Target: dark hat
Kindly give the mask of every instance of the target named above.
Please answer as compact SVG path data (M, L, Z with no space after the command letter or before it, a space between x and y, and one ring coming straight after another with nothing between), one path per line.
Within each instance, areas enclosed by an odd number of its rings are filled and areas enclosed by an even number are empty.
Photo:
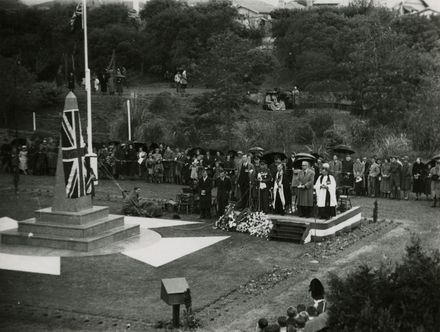
M313 279L312 279L309 286L309 290L312 294L312 298L316 299L320 299L323 298L324 294L324 288L322 284L319 279L315 278Z

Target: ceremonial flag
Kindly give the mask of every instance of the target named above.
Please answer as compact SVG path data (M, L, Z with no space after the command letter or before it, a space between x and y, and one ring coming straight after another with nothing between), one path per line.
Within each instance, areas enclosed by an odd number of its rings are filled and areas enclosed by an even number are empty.
M70 20L70 25L72 33L74 31L75 31L76 26L78 17L82 18L82 4L80 1L76 7L76 8Z
M61 141L63 166L65 179L66 191L66 197L71 198L76 198L91 194L92 190L91 175L90 168L87 167L85 154L86 148L82 135L80 118L78 109L64 109L62 118ZM76 98L73 93L69 93L70 97Z

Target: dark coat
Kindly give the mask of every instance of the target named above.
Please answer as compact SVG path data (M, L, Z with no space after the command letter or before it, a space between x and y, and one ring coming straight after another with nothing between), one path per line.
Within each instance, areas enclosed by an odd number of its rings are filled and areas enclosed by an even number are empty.
M227 199L229 198L229 194L231 190L232 187L230 178L229 177L225 177L222 181L221 177L217 178L215 182L215 186L217 187L217 199L223 198L221 199Z

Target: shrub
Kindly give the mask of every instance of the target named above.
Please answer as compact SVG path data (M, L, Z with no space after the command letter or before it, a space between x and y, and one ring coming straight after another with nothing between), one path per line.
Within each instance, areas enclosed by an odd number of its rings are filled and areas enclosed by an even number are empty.
M302 126L298 126L295 131L294 136L295 142L302 144L311 143L309 142L313 141L314 136L314 132L312 128L309 124L306 124Z
M325 131L330 128L334 125L334 121L332 115L328 112L317 112L310 120L310 125L317 137L321 137L323 136Z
M384 266L376 269L363 265L345 277L338 277L334 275L330 276L328 299L331 304L329 311L329 331L435 331L440 325L440 267L440 255L438 251L427 253L422 250L419 239L413 236L411 243L406 249L406 254L402 262L397 264L393 270Z
M412 150L412 143L410 139L406 135L401 133L400 135L394 134L390 134L383 136L379 137L375 137L373 141L373 146L374 150L378 156L389 157L394 155L401 156L409 154Z
M35 95L36 99L41 106L48 106L57 105L59 102L59 98L62 92L62 89L58 87L53 83L49 82L38 82L33 84L32 90Z
M342 132L336 128L330 128L325 131L323 137L324 135L324 144L328 147L333 147L337 145L345 143L344 142L344 136Z

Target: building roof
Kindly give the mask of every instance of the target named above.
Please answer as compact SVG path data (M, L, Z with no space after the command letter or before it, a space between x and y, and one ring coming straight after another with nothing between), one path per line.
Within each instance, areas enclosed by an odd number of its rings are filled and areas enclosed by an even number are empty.
M265 14L267 14L271 12L276 9L276 7L270 4L263 1L257 0L233 0L233 4L238 8L242 7L247 9L256 13Z
M340 0L314 0L313 2L313 6L336 6L343 5L344 3L344 1Z
M286 3L285 4L284 8L289 9L303 9L307 7L301 4L296 1L290 1Z

